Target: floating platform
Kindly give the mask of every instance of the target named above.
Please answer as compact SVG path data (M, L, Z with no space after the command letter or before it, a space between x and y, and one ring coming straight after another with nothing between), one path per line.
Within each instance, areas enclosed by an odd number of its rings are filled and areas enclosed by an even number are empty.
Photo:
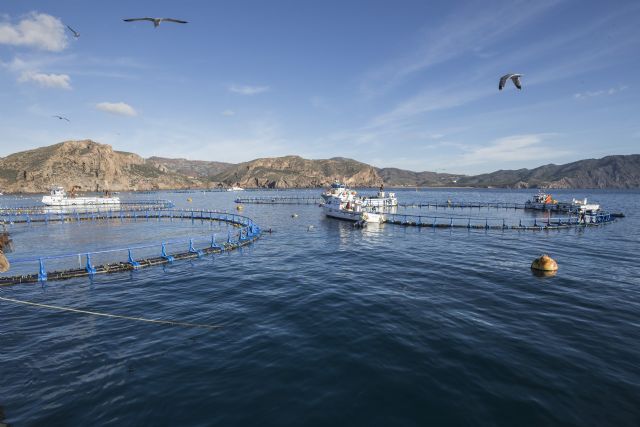
M96 212L76 212L72 214L59 214L55 215L22 213L14 215L10 224L109 220L123 220L175 219L225 222L232 225L237 231L228 233L226 241L218 244L215 234L210 237L190 238L185 240L161 242L143 245L133 245L119 248L49 256L37 256L19 259L9 259L11 264L33 264L38 270L32 274L0 277L0 286L68 279L79 277L93 276L99 274L129 271L146 267L170 263L176 260L193 259L209 254L233 250L250 244L261 236L261 229L248 217L231 213L208 210L173 210L149 210L142 214L137 210ZM84 259L86 267L53 271L46 271L46 261L61 259ZM128 260L124 262L107 263L94 266L91 260L92 256L108 254L117 252ZM159 255L138 259L134 259L133 252L156 247ZM166 244L184 244L186 250L168 254Z
M540 230L563 229L604 225L615 221L615 217L608 213L596 214L598 215L587 216L584 220L577 216L537 218L506 218L486 217L436 216L397 214L384 214L385 223L407 226L442 228L492 229L497 230Z
M86 212L93 211L98 212L110 210L139 210L137 211L169 209L175 207L175 204L168 200L159 199L155 200L134 200L122 201L118 204L108 205L91 205L59 206L49 206L41 204L36 205L5 207L0 207L0 217L14 215L18 213L28 213L32 214L43 213L57 214L58 213L73 214L76 212Z
M250 197L248 198L236 198L234 203L243 204L275 204L302 205L307 205L320 204L325 202L321 197Z

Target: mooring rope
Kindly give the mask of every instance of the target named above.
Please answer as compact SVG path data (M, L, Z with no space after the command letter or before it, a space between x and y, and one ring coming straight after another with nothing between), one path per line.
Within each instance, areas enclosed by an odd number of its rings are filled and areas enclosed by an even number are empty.
M221 325L216 325L193 323L182 322L166 320L152 319L120 315L108 313L104 313L92 311L52 305L4 297L0 296L0 300L24 305L61 311L105 317L150 323L184 327L211 329L211 330L223 328Z

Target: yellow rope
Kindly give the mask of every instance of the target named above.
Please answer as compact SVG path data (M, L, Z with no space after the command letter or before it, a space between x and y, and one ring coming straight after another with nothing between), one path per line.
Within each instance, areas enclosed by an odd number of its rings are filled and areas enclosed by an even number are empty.
M181 322L164 320L150 319L105 313L91 311L57 306L26 301L10 298L0 297L0 300L10 302L55 310L72 312L76 313L129 320L151 323L175 326L199 328L212 329L218 329L223 327L219 325L213 325Z

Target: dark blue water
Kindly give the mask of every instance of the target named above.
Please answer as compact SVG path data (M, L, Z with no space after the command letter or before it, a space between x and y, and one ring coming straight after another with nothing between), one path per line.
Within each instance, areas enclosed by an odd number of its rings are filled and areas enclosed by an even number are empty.
M638 238L640 192L563 191L558 198L589 197L616 211L624 211L628 217L607 226L589 229L533 232L416 228L387 225L359 230L347 223L325 218L317 206L246 205L243 213L274 232L241 251L129 273L0 289L0 296L116 314L220 325L218 330L173 327L48 310L0 301L0 399L7 421L15 425L408 425L513 425L638 426L640 422L640 246ZM118 235L115 247L125 239L152 241L156 231L160 238L210 232L207 225L141 226L102 224L99 236ZM460 199L523 202L532 194L526 191L399 191L401 201ZM41 229L15 229L16 252L36 235L65 239L70 249L89 243L84 232L92 226L50 225ZM233 193L160 194L184 207L233 209ZM538 278L528 269L532 259L546 251L561 265L556 277ZM475 211L473 215L527 215L516 211Z

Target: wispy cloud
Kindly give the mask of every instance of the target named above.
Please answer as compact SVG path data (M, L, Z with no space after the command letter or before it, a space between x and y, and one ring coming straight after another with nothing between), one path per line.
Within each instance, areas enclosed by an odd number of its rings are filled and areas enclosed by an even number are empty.
M64 50L67 47L68 41L65 31L65 26L58 18L43 13L31 12L17 23L13 25L7 18L0 22L0 44L5 44L15 46L22 46L55 52Z
M221 114L224 116L228 117L233 116L236 114L235 111L231 110L224 110Z
M605 90L587 91L574 94L574 98L580 100L601 96L610 96L628 89L628 86L620 86L618 87L610 88Z
M48 74L31 71L24 71L17 80L22 83L27 82L34 82L43 87L64 89L69 90L71 89L70 80L70 76L65 74Z
M464 55L476 55L492 43L500 41L503 37L522 25L535 19L555 6L559 1L554 0L535 2L530 2L514 0L503 4L470 3L464 8L456 7L454 11L438 25L424 30L408 54L368 72L364 77L361 88L367 95L374 95L386 91L412 75Z
M468 152L462 155L460 159L456 163L459 165L473 165L494 162L509 162L526 161L544 159L552 159L569 153L570 152L549 144L545 145L544 141L558 134L544 133L539 134L533 134L513 135L497 139L486 145L478 147L469 148Z
M233 84L228 87L229 92L245 95L254 95L266 92L270 90L270 86L259 86L241 85Z
M112 103L110 102L102 102L95 105L96 109L112 114L132 117L137 115L137 111L131 106L123 102Z

